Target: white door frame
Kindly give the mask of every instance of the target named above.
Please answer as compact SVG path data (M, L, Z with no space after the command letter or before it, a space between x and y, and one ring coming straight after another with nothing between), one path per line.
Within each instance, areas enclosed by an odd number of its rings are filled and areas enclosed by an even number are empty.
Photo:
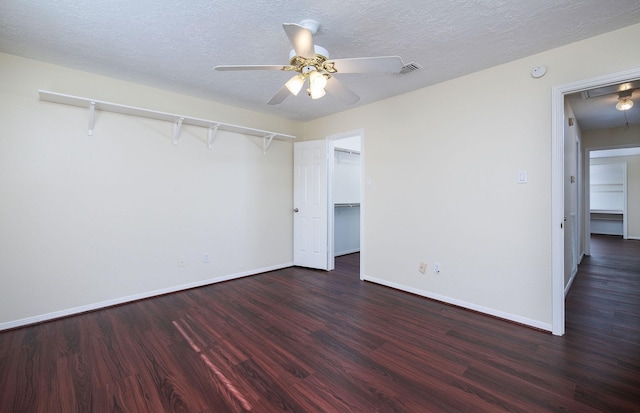
M552 249L552 334L560 336L564 335L565 331L564 273L564 230L563 225L564 207L564 95L590 89L640 79L640 68L556 86L552 87L552 188L551 239Z
M328 234L329 270L334 270L335 266L334 247L334 218L333 195L335 142L339 140L356 136L360 136L360 166L361 170L360 189L360 279L362 280L364 276L364 256L365 252L364 243L364 157L364 129L358 129L356 130L330 135L326 137L329 156L328 169L327 189L328 211Z

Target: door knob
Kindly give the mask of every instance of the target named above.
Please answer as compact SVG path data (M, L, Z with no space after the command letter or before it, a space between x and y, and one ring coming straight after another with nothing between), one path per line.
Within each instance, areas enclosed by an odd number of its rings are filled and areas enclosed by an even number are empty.
M298 208L294 208L293 210L295 213L299 212L299 209Z

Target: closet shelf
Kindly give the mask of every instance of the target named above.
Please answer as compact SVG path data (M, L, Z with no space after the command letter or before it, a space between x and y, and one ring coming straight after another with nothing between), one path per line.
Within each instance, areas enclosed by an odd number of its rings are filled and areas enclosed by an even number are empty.
M211 148L216 135L217 131L221 130L264 138L263 147L263 151L266 153L273 139L284 140L294 140L295 136L278 133L229 124L216 121L197 118L119 104L42 90L38 90L40 100L45 101L64 104L81 107L89 109L89 116L88 135L93 136L94 116L95 110L102 110L122 114L165 121L174 123L174 133L173 142L177 145L180 134L180 129L182 125L191 125L206 128L208 128L208 147Z
M620 215L624 214L624 211L622 210L611 210L595 209L591 209L590 212L592 214L605 214Z

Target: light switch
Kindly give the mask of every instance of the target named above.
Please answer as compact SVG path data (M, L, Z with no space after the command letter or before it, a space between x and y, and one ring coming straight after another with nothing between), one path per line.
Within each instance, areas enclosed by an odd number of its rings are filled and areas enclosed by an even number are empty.
M517 182L520 184L526 184L527 182L527 172L525 171L518 171L518 177Z

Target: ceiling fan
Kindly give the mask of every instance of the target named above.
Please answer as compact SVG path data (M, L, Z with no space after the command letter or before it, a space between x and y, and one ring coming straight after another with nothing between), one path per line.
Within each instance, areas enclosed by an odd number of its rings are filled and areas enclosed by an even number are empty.
M348 105L357 103L360 97L333 76L338 73L399 73L403 66L402 58L395 56L351 58L329 60L329 52L324 48L314 44L313 38L319 27L319 23L313 20L304 20L300 24L288 23L282 25L293 48L290 53L290 61L288 65L222 65L213 67L218 71L269 70L276 70L297 72L276 94L267 104L273 105L280 104L291 94L296 96L308 81L309 86L307 92L312 99L321 98L327 92L335 96Z

